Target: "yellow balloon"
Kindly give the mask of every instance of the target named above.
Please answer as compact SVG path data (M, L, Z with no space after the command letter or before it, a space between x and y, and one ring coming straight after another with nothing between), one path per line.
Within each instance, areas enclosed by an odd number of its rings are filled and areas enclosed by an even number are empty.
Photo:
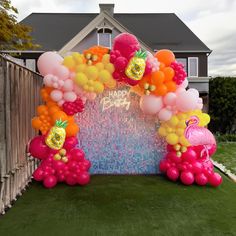
M77 63L78 64L82 64L84 61L83 55L76 52L75 52L71 54L73 55L72 56Z
M180 138L179 136L179 141L181 145L186 147L190 145L188 141L183 134Z
M167 143L173 145L178 144L179 138L175 133L171 133L167 135L166 138Z
M77 66L76 67L76 72L84 72L87 66L85 65L87 64L81 64Z
M162 127L161 126L158 130L158 134L161 136L163 136L163 137L167 135L166 129Z
M98 68L97 70L96 66L87 66L86 70L85 68L85 73L89 79L93 79L93 80L97 79L98 75Z
M104 85L100 82L99 81L95 81L93 86L94 88L94 92L97 93L102 93L104 90Z
M104 64L100 62L94 65L96 66L96 67L99 71L104 69Z
M101 81L99 82L106 83L110 80L111 76L111 74L106 70L101 70L98 75L98 79Z
M112 78L106 83L105 84L108 88L113 89L116 87L116 81Z
M111 63L110 62L110 55L109 54L105 54L102 59L102 63L105 64Z
M74 68L76 64L72 56L67 56L64 58L63 65L64 65L70 69L73 69Z
M105 64L105 69L109 71L109 73L113 74L111 73L113 73L115 69L113 64L111 63L107 63L109 64Z
M76 81L74 82L80 86L83 86L87 84L88 80L87 76L83 73L80 72L76 74L75 79L74 81Z
M179 121L177 127L180 128L186 128L186 124L184 119L183 119Z
M178 124L179 120L177 116L173 115L175 116L172 116L170 120L169 119L168 124L174 127Z
M178 136L182 136L184 133L184 129L180 128L178 128L176 129L176 133Z

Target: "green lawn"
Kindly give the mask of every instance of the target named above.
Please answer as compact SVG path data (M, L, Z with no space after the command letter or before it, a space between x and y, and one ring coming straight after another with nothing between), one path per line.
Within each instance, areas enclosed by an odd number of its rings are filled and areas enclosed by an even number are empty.
M218 143L218 146L217 151L215 155L213 155L213 160L217 161L217 162L222 164L229 170L233 173L236 174L236 141L235 143L231 143L221 142L223 143Z
M232 181L225 177L222 185L218 188L192 186L188 187L168 181L163 176L93 176L90 185L83 187L69 187L63 184L58 185L56 188L49 190L43 188L41 184L34 182L28 190L0 220L0 236L13 235L30 236L41 235L39 236L50 235L54 236L93 235L109 236L118 235L148 235L168 236L183 235L189 236L193 235L200 236L236 235L236 185Z

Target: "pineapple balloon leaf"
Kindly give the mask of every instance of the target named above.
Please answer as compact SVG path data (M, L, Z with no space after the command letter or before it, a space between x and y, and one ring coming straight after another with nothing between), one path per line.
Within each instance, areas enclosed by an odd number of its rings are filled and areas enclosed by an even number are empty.
M50 148L58 150L61 149L65 141L66 136L66 132L65 129L67 125L67 121L63 121L60 119L55 122L55 124L50 130L47 136L45 141L46 143Z
M147 55L145 51L140 50L135 53L134 57L131 58L126 69L125 73L127 77L133 80L141 80L145 71L146 64L145 62Z

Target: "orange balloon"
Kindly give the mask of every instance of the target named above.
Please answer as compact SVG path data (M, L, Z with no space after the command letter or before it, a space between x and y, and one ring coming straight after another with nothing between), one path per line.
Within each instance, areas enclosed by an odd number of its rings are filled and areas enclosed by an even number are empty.
M147 83L149 83L150 85L151 81L151 73L149 74L144 76L140 81L138 85L140 86L140 88L144 89L144 85Z
M165 77L164 73L161 71L157 71L151 74L151 83L158 87L159 85L163 84Z
M39 105L37 108L37 111L38 115L44 114L46 110L47 111L48 110L47 106L43 105Z
M75 123L69 123L67 127L66 128L66 135L67 137L76 136L79 131L79 128L77 124Z
M168 92L172 92L176 91L176 83L172 81L169 81L165 83L165 84L167 88Z
M31 121L32 127L35 129L39 130L42 124L42 122L38 117L34 117Z
M75 122L74 117L75 116L68 116L67 120L68 120L69 123L74 123Z
M144 95L144 89L142 88L138 85L134 86L132 86L129 91L129 92L134 93L140 96Z
M165 64L161 62L160 61L159 70L162 71L163 71L165 67Z
M160 84L162 85L159 85L153 93L158 96L163 96L168 92L167 88L165 84Z
M61 110L60 109L58 106L53 106L49 107L49 114L52 115L57 112Z
M166 67L163 71L165 76L165 81L171 81L173 78L175 74L174 70L170 67Z
M48 107L57 106L57 103L53 101L48 101L46 104Z
M59 111L55 112L52 116L52 121L54 125L56 121L61 119L63 121L68 120L68 117L65 112L61 111Z
M159 50L155 55L155 56L158 60L159 61L165 64L165 66L170 66L171 63L175 61L175 56L173 52L169 50L165 49L161 49L163 50Z

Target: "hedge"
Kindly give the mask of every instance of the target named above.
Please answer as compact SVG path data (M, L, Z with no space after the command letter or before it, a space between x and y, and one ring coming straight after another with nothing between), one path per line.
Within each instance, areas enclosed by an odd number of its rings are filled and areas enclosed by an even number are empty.
M211 117L211 122L208 127L215 133L224 134L236 134L236 78L232 77L217 77L210 80L209 87L209 113Z

